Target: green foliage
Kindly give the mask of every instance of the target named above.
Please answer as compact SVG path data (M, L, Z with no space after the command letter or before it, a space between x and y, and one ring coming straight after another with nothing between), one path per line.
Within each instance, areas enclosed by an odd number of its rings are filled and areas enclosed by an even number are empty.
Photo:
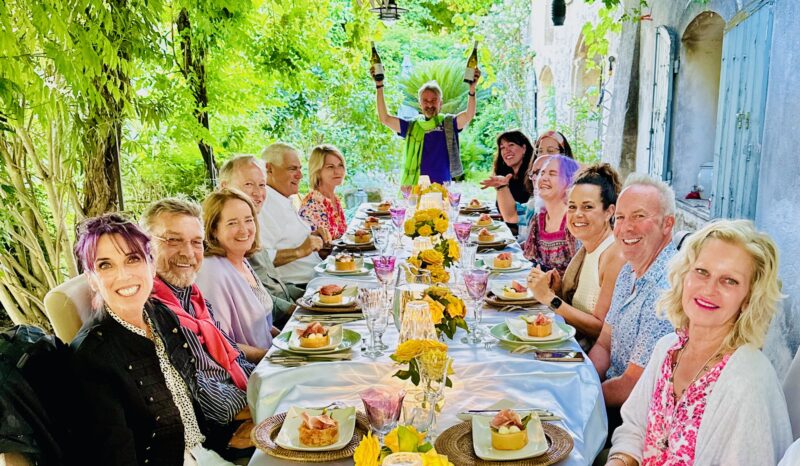
M587 50L586 70L590 70L599 67L597 59L608 55L609 40L608 39L609 34L619 34L622 29L622 23L615 18L614 10L607 7L603 7L598 12L598 18L594 25L591 21L585 23L582 28L582 32L584 40L584 45Z
M401 79L399 83L403 86L404 104L420 110L418 103L418 90L426 83L430 81L436 81L442 91L442 113L456 114L466 109L469 87L464 81L464 62L452 60L437 60L423 63L416 66L410 76Z

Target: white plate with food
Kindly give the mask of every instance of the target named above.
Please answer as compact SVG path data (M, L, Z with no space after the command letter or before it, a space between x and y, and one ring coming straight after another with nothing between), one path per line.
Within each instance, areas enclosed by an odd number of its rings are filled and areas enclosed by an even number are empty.
M480 458L489 461L511 461L534 457L545 453L549 449L541 422L535 413L531 413L531 417L525 426L526 438L518 441L524 445L515 449L499 449L494 447L492 439L493 434L492 427L493 415L485 416L472 416L472 436L474 453ZM499 435L500 439L506 436L513 437L515 441L520 439L520 432L510 432ZM505 440L498 440L497 446L511 447L516 446ZM494 432L496 436L500 432Z
M496 283L491 289L492 293L499 299L503 300L514 301L527 300L534 299L533 294L524 284L515 280L514 281L503 283Z
M505 321L506 325L511 333L518 339L525 342L538 343L562 341L575 335L575 328L567 324L558 322L553 319L553 315L548 313L540 313L551 321L550 333L539 336L530 336L528 329L528 321L533 322L538 314L513 317L507 317Z
M342 341L342 325L336 325L328 327L324 326L317 322L311 322L310 324L299 326L293 329L288 343L289 349L293 351L301 350L307 352L320 352L329 351L338 347Z
M276 444L286 449L298 451L331 451L343 449L352 439L356 421L356 411L355 407L326 410L324 414L328 417L319 418L323 415L323 410L297 407L293 406L288 411L278 434L275 439ZM327 443L327 445L314 445Z

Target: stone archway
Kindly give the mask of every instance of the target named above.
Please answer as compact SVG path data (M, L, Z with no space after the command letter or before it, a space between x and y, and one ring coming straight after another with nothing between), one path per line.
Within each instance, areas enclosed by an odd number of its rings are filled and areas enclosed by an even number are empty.
M697 181L697 176L702 164L713 162L719 90L723 36L725 21L718 13L706 11L699 14L692 19L681 36L679 51L679 69L676 79L673 103L670 165L673 177L673 186L678 197L683 198L692 190ZM711 186L703 187L710 193Z
M556 92L553 72L549 66L544 66L539 73L539 87L537 100L538 116L537 114L539 124L538 131L543 131L555 128L555 124L557 119ZM531 135L535 138L539 135Z
M594 145L599 151L599 145L594 143L602 141L602 114L598 114L597 102L600 96L602 69L601 61L603 57L597 56L590 57L582 33L578 38L573 56L571 84L571 93L575 103L570 110L570 121L574 129L576 136L580 136L583 140L583 145L587 150ZM586 157L591 157L599 154L587 153L579 156ZM594 114L594 118L589 120L587 115ZM580 145L573 144L573 149ZM585 99L583 103L576 102ZM578 119L587 119L582 122Z

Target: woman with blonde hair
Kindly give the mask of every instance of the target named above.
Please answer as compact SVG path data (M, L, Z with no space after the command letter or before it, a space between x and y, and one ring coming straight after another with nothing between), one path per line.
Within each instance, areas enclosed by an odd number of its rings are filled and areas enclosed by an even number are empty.
M340 150L332 145L325 144L317 146L313 149L308 161L310 191L303 199L299 214L315 228L324 228L330 233L331 239L338 239L346 232L347 225L343 208L340 201L335 193L335 189L343 183L346 172L345 160Z
M271 345L273 334L278 332L272 325L272 315L273 301L246 259L260 249L258 229L257 213L251 199L239 190L224 188L208 195L203 203L203 214L205 234L205 257L196 280L197 285L214 310L214 316L222 328L237 344L248 360L258 363Z
M689 236L688 242L672 262L669 273L670 287L656 306L672 323L677 330L659 341L642 376L621 411L623 423L613 434L613 444L606 464L616 466L653 465L776 464L792 440L790 424L783 392L772 365L760 350L770 323L782 294L778 273L778 251L770 236L756 230L748 220L718 220Z

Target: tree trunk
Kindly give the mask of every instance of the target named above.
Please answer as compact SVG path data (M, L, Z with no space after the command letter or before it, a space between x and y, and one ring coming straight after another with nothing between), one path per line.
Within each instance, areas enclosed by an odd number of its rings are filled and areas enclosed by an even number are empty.
M195 59L192 43L191 23L188 11L184 8L180 12L176 23L178 32L181 38L182 63L178 63L183 74L189 82L195 101L194 115L200 125L209 131L208 98L205 75L205 63L206 47L202 41L196 44L197 59ZM212 147L201 138L198 142L198 146L206 167L208 183L213 190L217 185L217 169Z
M120 158L121 114L111 115L117 111L103 112L96 109L96 113L86 122L91 129L88 133L87 149L85 161L85 178L83 188L84 198L83 211L88 218L117 210L124 210L122 194L120 168L119 164ZM110 109L115 109L115 103L107 101Z

